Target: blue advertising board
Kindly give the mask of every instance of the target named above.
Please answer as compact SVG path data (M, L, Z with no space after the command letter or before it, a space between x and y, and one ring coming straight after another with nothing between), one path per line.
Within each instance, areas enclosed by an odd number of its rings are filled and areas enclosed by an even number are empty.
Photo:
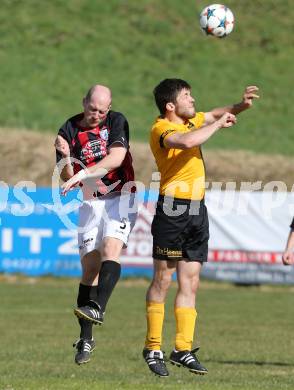
M27 183L21 182L12 188L0 181L0 273L19 273L31 276L47 275L77 277L81 275L81 269L77 241L77 232L78 210L82 200L81 190L70 191L66 197L61 197L59 188L46 188L26 187ZM289 217L289 209L293 204L292 194L280 194L285 201L274 208L268 198L272 194L264 193L248 194L244 192L236 193L235 198L246 198L249 205L245 222L244 217L240 218L236 207L229 210L224 219L223 215L225 202L220 203L220 210L216 207L219 203L215 201L228 194L214 191L206 192L206 201L209 211L211 237L208 263L202 268L202 276L209 279L229 281L235 283L258 284L265 283L294 284L294 267L283 267L281 260L283 246L288 233L288 226L284 223ZM128 241L128 247L124 249L121 258L122 276L152 276L152 242L151 227L157 195L156 191L142 192L139 196L139 209L137 221ZM273 218L267 219L263 210L264 206L271 206Z
M0 191L1 208L0 209L0 246L1 251L0 260L0 272L6 272L21 273L33 276L46 274L76 276L80 274L80 267L76 236L76 232L66 228L56 212L57 204L53 205L51 189L47 188L27 189L29 188L11 188ZM67 216L72 221L73 225L76 224L78 204L77 197L77 191L73 191L63 201L59 196L60 201L58 206L69 204L75 201L75 209Z
M81 203L82 196L81 191L75 190L68 193L66 197L61 196L59 188L41 188L21 186L11 187L0 185L0 273L19 273L31 276L48 275L78 277L81 273L81 269L77 243L77 233L78 209ZM122 276L152 276L151 257L145 258L145 262L131 261L126 261L126 253L121 260L123 265ZM134 251L132 258L139 258Z

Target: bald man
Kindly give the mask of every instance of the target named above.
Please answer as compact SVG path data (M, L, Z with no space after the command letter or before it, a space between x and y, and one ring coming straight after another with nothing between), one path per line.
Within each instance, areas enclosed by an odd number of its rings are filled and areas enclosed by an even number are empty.
M111 90L103 85L96 85L90 88L83 100L83 112L72 117L65 122L59 130L55 143L57 161L63 182L62 189L63 195L74 188L80 186L83 193L83 202L79 209L78 243L82 269L82 274L78 292L77 303L74 313L78 318L80 327L80 337L74 345L77 349L74 361L78 364L87 363L90 359L90 354L95 347L95 343L92 333L93 324L102 324L107 303L120 276L121 268L119 260L122 248L127 245L128 238L136 219L136 210L134 176L131 155L129 151L129 127L126 118L120 113L111 110Z

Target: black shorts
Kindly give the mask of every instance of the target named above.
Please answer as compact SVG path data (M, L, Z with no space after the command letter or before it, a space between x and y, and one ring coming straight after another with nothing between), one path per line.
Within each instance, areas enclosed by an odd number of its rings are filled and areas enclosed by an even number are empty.
M199 201L193 201L182 199L164 197L160 195L156 207L156 212L152 224L151 230L153 237L153 258L161 260L180 260L184 258L190 261L207 262L209 233L209 224L207 210L203 200Z

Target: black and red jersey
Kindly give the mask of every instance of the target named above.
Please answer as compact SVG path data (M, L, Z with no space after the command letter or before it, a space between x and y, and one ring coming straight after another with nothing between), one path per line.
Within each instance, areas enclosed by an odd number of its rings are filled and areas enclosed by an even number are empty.
M106 156L110 147L115 143L119 143L127 149L125 159L120 167L110 172L101 179L96 181L97 186L93 192L93 196L99 196L111 192L120 192L123 186L126 188L125 184L134 181L134 172L132 164L132 158L129 149L129 126L125 117L120 112L109 111L105 120L98 126L94 128L85 128L81 127L80 123L83 118L83 113L74 116L70 118L63 124L59 130L58 135L62 136L69 144L72 157L79 161L73 163L74 173L76 173L85 167L89 167L94 165ZM56 156L57 164L62 158L62 154L56 150ZM128 191L134 191L134 188L129 188Z

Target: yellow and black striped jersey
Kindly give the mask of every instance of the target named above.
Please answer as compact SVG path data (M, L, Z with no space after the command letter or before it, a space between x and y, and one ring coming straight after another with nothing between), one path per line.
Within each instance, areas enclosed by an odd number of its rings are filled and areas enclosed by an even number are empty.
M155 158L158 169L161 175L160 188L160 194L182 199L200 200L204 197L205 187L205 170L201 150L199 146L184 150L165 147L167 138L176 132L186 133L199 128L204 124L205 116L204 112L198 112L194 118L190 119L184 124L176 124L164 119L158 117L151 129L150 140L150 147Z

